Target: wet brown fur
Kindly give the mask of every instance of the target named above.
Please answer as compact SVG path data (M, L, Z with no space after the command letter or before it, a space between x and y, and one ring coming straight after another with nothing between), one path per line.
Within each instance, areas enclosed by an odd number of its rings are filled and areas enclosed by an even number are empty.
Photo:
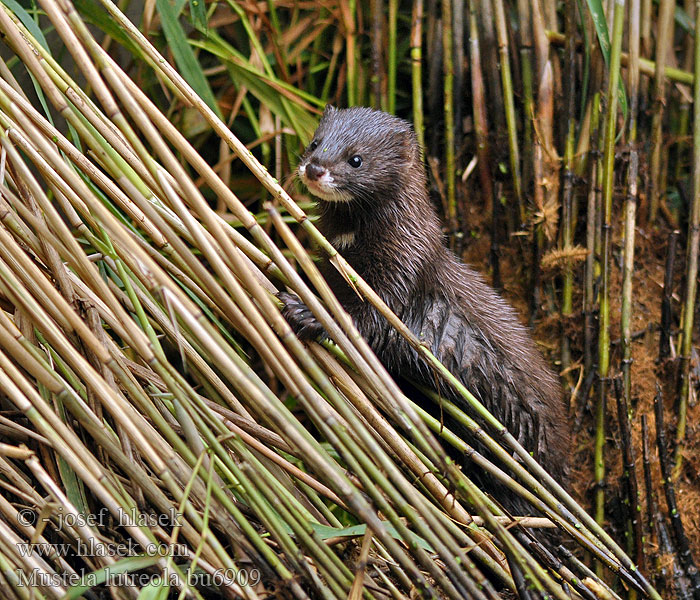
M443 244L440 222L426 192L426 180L416 137L409 123L393 116L366 108L340 110L328 108L313 139L319 146L304 153L301 165L315 164L331 173L337 185L353 196L349 202L318 200L321 232L332 242L345 243L340 249L344 257L452 373L477 397L555 477L564 482L569 445L569 430L559 383L540 355L527 329L520 322L515 312L474 270L459 261ZM361 300L326 260L321 268L335 294L352 317L359 330L390 372L435 388L435 375L420 357L369 303ZM305 338L321 336L323 330L299 300L287 294L285 316ZM502 487L495 485L491 491L513 511L523 511L522 503L505 500ZM439 390L464 408L466 402L450 389ZM354 169L346 163L354 155L362 156L362 167Z

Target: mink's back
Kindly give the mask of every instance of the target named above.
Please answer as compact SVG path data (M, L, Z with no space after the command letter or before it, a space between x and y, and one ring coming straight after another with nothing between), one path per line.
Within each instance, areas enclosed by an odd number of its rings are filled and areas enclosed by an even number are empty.
M356 253L352 248L343 254L391 308L431 351L509 430L561 483L566 479L564 458L568 449L568 425L558 381L546 364L514 310L470 267L456 260L451 253L440 245L413 278L400 276L400 259L391 267L384 263L379 265L358 246ZM340 301L351 315L361 333L390 372L431 388L439 378L418 354L385 319L359 298L330 264L322 270ZM441 384L440 393L463 407L465 401L450 387ZM386 269L392 269L394 277L387 276Z
M569 444L567 419L559 383L536 347L527 329L520 321L514 309L490 287L476 271L457 260L446 250L439 266L429 270L435 277L424 286L425 294L422 298L417 294L415 327L436 356L502 422L523 446L548 467L558 479L563 480L566 473L560 468L565 462L559 457L554 465L547 459L565 455Z

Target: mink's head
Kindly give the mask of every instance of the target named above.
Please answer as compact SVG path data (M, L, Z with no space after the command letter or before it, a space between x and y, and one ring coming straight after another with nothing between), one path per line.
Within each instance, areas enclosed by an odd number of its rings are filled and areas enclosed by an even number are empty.
M423 172L415 133L408 122L383 112L363 107L336 109L328 106L325 111L311 142L306 149L298 169L299 176L311 193L327 202L347 203L360 200L363 204L383 201L398 197L398 189L407 183L406 174L410 172Z

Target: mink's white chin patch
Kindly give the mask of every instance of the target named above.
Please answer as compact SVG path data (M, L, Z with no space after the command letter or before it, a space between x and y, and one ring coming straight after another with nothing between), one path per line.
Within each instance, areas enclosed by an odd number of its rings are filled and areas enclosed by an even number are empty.
M345 191L335 188L319 185L315 182L312 182L312 185L307 184L309 191L314 195L328 202L350 202L352 199L352 195Z
M348 202L352 200L352 195L346 191L338 188L331 173L326 170L318 179L310 179L306 174L306 165L299 166L298 173L300 178L312 194L328 202Z
M340 250L346 249L354 244L356 236L356 233L352 231L343 233L336 236L330 240L334 247Z

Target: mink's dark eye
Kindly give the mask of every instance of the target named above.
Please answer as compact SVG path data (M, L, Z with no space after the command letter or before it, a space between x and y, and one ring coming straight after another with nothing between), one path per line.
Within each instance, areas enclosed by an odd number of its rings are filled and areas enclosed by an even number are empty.
M308 152L313 152L318 146L318 142L315 140L309 144L309 145L307 149Z
M361 156L357 155L353 155L348 161L348 163L351 167L356 168L360 167L362 164L362 160Z

